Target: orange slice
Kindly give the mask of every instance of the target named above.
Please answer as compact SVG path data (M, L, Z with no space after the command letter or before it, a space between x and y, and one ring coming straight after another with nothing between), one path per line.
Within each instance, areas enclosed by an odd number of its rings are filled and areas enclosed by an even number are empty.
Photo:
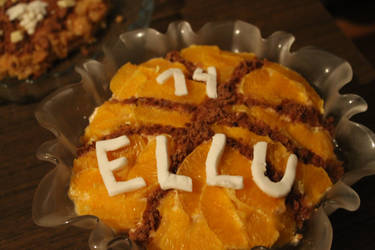
M251 161L243 156L237 151L233 149L228 149L229 153L223 154L220 165L219 169L221 174L238 175L243 176L244 182L244 188L235 191L238 198L243 202L253 208L258 209L270 215L282 213L286 210L285 203L283 198L274 198L269 196L259 189L257 185L253 182L252 178L251 169Z
M183 103L200 104L206 97L206 88L204 83L189 80L185 77L188 93L186 96L175 96L175 86L173 77L170 78L162 84L157 83L156 79L159 74L170 68L177 68L182 70L186 76L187 73L185 67L181 64L177 62L173 63L161 58L157 58L149 61L138 66L135 66L129 63L120 68L119 70L113 78L110 85L114 97L119 100L127 99L131 97L150 97L159 99L163 99Z
M138 135L133 135L128 137L130 144L119 149L114 151L108 151L107 156L109 161L122 157L127 157L127 166L115 172L117 177L120 180L125 180L127 176L128 172L135 164L137 158L139 154L146 146L148 142L146 138L142 136ZM90 150L82 155L78 158L74 160L73 174L77 173L85 169L90 168L98 168L98 165L96 155L96 150Z
M118 150L107 153L109 161L124 156L128 158L128 165L118 171L114 172L115 177L117 181L124 181L138 177L142 177L145 181L147 186L144 188L110 197L105 187L98 169L95 151L91 151L83 155L74 162L74 168L69 193L70 198L75 202L77 213L82 214L91 214L97 216L114 229L120 231L125 231L136 226L142 217L143 212L145 208L148 194L158 186L155 153L156 140L152 139L148 140L138 135L129 137L131 144ZM174 151L173 140L168 140L168 149L171 155Z
M109 134L119 127L122 124L135 124L136 120L134 113L134 105L123 105L119 103L115 103L105 102L96 110L93 118L89 125L85 130L85 134L83 139L86 143L91 140L97 140L104 136Z
M186 75L186 71L185 67L181 64L176 62L172 63L164 59L154 59L140 66L139 70L146 76L148 80L147 84L142 84L138 85L137 92L137 96L151 97L173 101L182 103L199 104L206 99L206 87L204 83L194 81L187 79ZM173 77L171 77L162 84L157 83L156 80L157 76L169 68L178 68L182 69L185 73L185 80L188 92L188 94L184 96L175 96L175 85ZM158 67L152 65L158 65Z
M253 208L239 200L236 196L235 190L230 189L226 189L228 196L232 201L236 208L238 214L242 221L245 226L245 229L248 236L249 247L250 249L257 246L262 246L269 247L274 245L278 241L280 234L276 219L263 213L261 210Z
M141 220L143 212L146 206L147 199L143 191L138 191L121 194L111 197L108 194L107 190L104 185L102 178L97 168L87 168L74 175L72 174L69 192L69 197L74 201L77 214L84 215L88 214L97 216L106 224L115 230L120 231L125 231L130 228L135 227L137 223Z
M138 157L140 153L141 152L145 149L148 142L147 138L137 135L131 135L133 136L128 136L128 138L130 142L130 144L117 150L108 152L107 155L109 161L122 157L126 157L127 161L127 166L115 172L115 175L118 180L126 180L129 170L133 168L133 166L137 164L136 162ZM96 158L95 161L97 161Z
M247 97L274 105L281 104L283 100L291 100L304 105L310 106L314 105L308 91L306 89L304 85L300 83L290 79L284 75L275 70L265 67L252 71L243 78L239 89L240 93L241 93ZM320 105L319 107L315 106L320 111Z
M229 198L224 190L224 188L211 186L207 186L203 189L200 205L201 203L201 209L204 216L207 221L209 227L219 238L226 248L248 248L248 240L245 226L238 215L235 207L232 202Z
M208 227L206 222L203 217L196 217L193 219L184 211L178 197L177 190L172 190L162 200L158 208L162 217L162 221L157 231L152 234L152 239L146 248L153 249L187 249L191 250L200 249L223 249L223 246L216 236Z
M151 125L155 124L175 126L178 127L182 127L191 120L191 114L180 110L178 111L167 110L146 105L138 105L106 102L96 111L95 115L86 130L83 139L85 143L92 141L98 140L104 136L110 134L120 128L120 126L127 124L135 127L138 125Z
M303 201L306 206L313 206L319 202L322 198L326 192L332 185L330 178L323 168L314 166L309 164L304 164L300 163L298 167L296 178L297 187L301 190L299 190L303 195L304 193ZM319 183L319 185L316 184Z
M139 105L134 108L134 115L138 123L144 125L156 124L165 125L169 125L175 127L182 127L191 120L191 114L182 111L166 110L160 108L143 105Z
M157 176L157 172L155 152L156 142L155 140L150 140L149 144L146 147L139 155L136 160L136 163L133 168L130 169L128 174L127 179L133 179L131 178L141 177L145 180L147 187L148 188L154 185L158 185Z
M136 164L134 166L129 172L127 179L135 178L136 177L143 177L148 187L159 185L157 177L156 153L156 139L154 138L149 140L149 142L143 151L139 155L136 160ZM166 137L169 137L168 142L168 154L171 155L175 152L175 146L169 136Z
M233 127L215 124L211 127L215 132L216 133L223 133L227 135L227 137L229 137L235 139L240 142L244 144L252 146L253 145L260 141L272 142L270 138L266 136L260 136L252 132L251 132L247 129L240 127Z
M277 246L284 246L284 245L289 243L295 238L296 232L296 228L295 216L293 212L289 210L282 214L281 214L276 218L274 218L275 224L277 228L279 233L279 237L276 243L274 244Z
M113 94L115 98L120 100L125 99L136 96L136 85L143 83L147 80L144 75L137 71L138 66L130 63L127 63L121 67L116 73L113 77L110 83L110 89Z
M195 214L199 213L199 204L201 197L201 193L203 188L206 184L206 170L205 161L211 144L206 142L202 144L195 148L193 152L186 157L179 167L177 174L188 176L192 179L193 187L193 192L187 192L179 191L179 196L183 208L191 217Z
M276 242L279 237L279 233L272 220L266 215L260 212L256 211L252 211L247 214L246 221L246 229L248 234L249 240L249 244L251 248L258 246L270 247Z
M218 82L224 82L228 81L231 77L233 70L245 59L238 55L231 53L222 51L216 46L200 46L194 45L187 48L181 50L181 56L188 60L192 62L201 68L206 69L211 66L214 66L216 69L218 77ZM246 57L248 55L242 55Z
M296 72L291 70L286 67L285 67L280 64L268 61L264 61L264 67L273 69L274 70L284 75L290 79L297 82L302 83L305 88L315 107L322 113L323 113L323 101L320 97L308 82L301 75Z

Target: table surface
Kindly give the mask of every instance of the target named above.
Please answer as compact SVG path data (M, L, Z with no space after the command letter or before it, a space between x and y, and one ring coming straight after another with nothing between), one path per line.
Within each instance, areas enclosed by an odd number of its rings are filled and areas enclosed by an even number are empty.
M354 70L354 80L344 88L343 92L357 93L366 99L370 107L367 112L358 115L353 119L375 131L375 101L372 97L375 93L375 71L349 39L346 38L336 26L333 19L317 0L293 0L285 1L273 0L253 1L245 0L241 1L211 0L200 1L158 0L155 4L155 9L151 23L152 27L164 32L171 21L182 20L190 21L194 30L199 29L205 22L221 20L243 20L257 25L262 31L264 37L279 29L295 34L296 40L293 50L303 46L311 45L328 51L349 61ZM32 221L31 214L32 198L38 184L44 175L53 168L51 164L37 160L35 154L37 147L47 140L54 138L52 134L39 126L34 117L34 111L38 104L37 102L26 104L0 104L0 249L88 249L89 231L73 227L44 228L36 226ZM362 199L361 208L355 212L337 211L331 217L334 232L332 249L360 249L364 250L375 249L375 196L373 192L375 188L375 177L366 177L353 186Z

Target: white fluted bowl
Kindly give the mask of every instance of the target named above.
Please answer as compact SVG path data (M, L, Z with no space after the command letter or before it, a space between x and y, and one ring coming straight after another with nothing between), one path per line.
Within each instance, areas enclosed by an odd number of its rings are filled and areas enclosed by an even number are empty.
M359 197L350 186L365 176L375 174L375 134L363 125L350 121L351 116L367 109L367 103L360 97L352 94L340 95L338 90L352 80L352 69L348 62L329 53L310 47L305 47L293 52L289 51L295 37L288 33L277 31L267 38L262 38L259 29L253 25L241 21L208 23L195 33L186 21L170 23L167 33L163 34L153 29L142 29L124 33L119 38L118 42L113 46L104 48L104 58L101 62L90 60L76 67L76 71L82 76L81 82L66 86L53 93L42 102L34 114L41 125L55 134L56 140L45 142L39 149L37 155L39 159L49 161L57 166L41 180L33 201L33 218L35 223L41 226L51 227L68 224L92 229L89 241L90 249L106 249L113 246L122 246L125 250L138 248L124 235L117 235L95 216L79 216L75 214L73 202L67 197L72 163L80 143L79 139L88 123L88 118L94 109L110 97L109 84L110 80L120 66L127 62L140 63L154 57L160 57L172 50L179 50L192 44L218 45L221 49L236 52L253 52L260 58L266 58L271 61L277 62L302 74L313 86L325 101L325 116L334 116L336 122L335 141L346 170L344 176L330 190L321 204L307 224L303 240L295 249L312 249L329 250L332 242L332 229L328 215L340 207L354 212L359 206Z

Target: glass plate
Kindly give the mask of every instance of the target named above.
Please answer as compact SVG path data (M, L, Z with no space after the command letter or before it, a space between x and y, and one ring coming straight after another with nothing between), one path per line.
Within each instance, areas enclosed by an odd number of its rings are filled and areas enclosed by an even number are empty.
M259 29L251 24L240 21L234 22L218 22L208 23L195 33L187 22L172 22L164 35L153 29L141 29L124 33L113 46L104 48L104 56L101 61L89 60L76 68L82 78L81 82L60 89L45 99L36 111L36 117L41 125L56 134L56 140L46 142L38 149L37 158L54 163L56 167L43 178L35 194L33 202L33 218L36 224L48 227L69 224L92 229L88 245L93 249L106 249L119 244L126 249L136 248L125 235L117 235L94 216L79 216L74 213L74 206L67 194L72 163L80 143L79 139L88 123L88 118L95 108L106 100L110 95L108 83L118 68L126 62L141 63L153 57L163 56L171 50L179 50L192 44L206 44L217 45L222 49L237 52L253 52L260 58L265 58L282 64L302 74L320 94L325 102L325 115L333 115L336 119L335 143L345 162L346 171L342 179L333 186L306 226L303 241L292 249L313 249L326 250L330 249L332 240L332 229L328 215L340 207L353 212L358 208L360 201L358 196L350 186L364 176L375 174L375 134L367 128L349 120L352 116L367 109L367 104L361 97L352 94L340 95L339 90L352 79L352 69L348 62L329 53L310 47L305 47L293 52L290 49L294 41L293 35L278 30L267 38L262 38Z
M67 84L80 81L80 76L74 70L74 66L88 58L100 58L102 54L102 46L105 44L112 44L117 41L118 35L126 31L133 30L139 28L148 27L153 9L153 0L147 0L136 1L130 0L110 0L112 7L109 13L108 21L108 25L105 31L100 31L98 35L98 41L93 47L89 55L84 57L79 51L71 53L66 59L56 62L53 67L40 77L36 79L17 80L9 78L0 80L0 103L8 101L15 102L26 102L35 100L39 100L44 97L53 90ZM118 24L115 20L118 15L124 16L124 21Z

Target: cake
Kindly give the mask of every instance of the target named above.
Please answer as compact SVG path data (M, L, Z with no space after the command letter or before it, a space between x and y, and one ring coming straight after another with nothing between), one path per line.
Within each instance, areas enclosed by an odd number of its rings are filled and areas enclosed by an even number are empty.
M28 78L37 78L47 71L53 64L57 60L66 58L70 52L81 47L82 52L86 51L83 46L91 44L95 41L94 33L105 23L109 5L108 0L0 0L0 79L7 78L14 78L22 80Z
M217 46L200 46L194 45L179 51L172 51L163 58L155 58L138 65L127 63L119 69L110 82L112 97L94 110L82 139L82 145L73 164L69 193L78 215L94 215L119 234L126 234L136 243L150 249L250 249L257 246L276 247L298 243L303 236L303 227L330 188L343 174L342 164L336 156L332 137L334 129L332 118L324 118L323 101L305 79L297 73L279 64L257 58L253 53L234 53L220 50Z

